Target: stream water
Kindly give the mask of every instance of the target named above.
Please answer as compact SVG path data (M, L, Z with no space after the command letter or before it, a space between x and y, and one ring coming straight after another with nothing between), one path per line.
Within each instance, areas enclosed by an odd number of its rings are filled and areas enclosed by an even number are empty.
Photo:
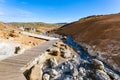
M94 57L88 54L87 51L86 51L79 45L69 36L68 36L66 40L64 42L75 49L76 49L79 54L81 59L79 60L83 61L87 61L87 64L86 65L82 65L82 66L87 68L88 69L92 70L91 61L91 60L97 58L95 57ZM105 67L105 70L109 72L110 72L117 74L120 78L120 72L119 72L115 70L114 70L106 64L103 62Z

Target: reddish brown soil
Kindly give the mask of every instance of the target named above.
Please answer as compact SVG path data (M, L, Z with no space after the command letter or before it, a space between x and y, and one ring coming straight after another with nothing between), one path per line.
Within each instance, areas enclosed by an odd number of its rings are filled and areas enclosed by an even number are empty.
M87 18L84 18L80 20L70 24L66 25L62 27L57 30L57 33L67 35L71 35L76 41L80 41L87 44L92 46L94 45L98 48L99 48L103 51L107 52L107 54L103 55L107 58L109 58L114 61L112 62L115 63L120 66L120 14L111 14L111 15L95 16Z

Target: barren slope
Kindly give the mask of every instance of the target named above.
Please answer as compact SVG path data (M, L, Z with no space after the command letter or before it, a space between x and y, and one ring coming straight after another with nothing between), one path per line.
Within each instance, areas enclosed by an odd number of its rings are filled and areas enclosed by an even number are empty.
M87 49L89 53L93 55L97 55L100 59L104 59L104 62L108 63L110 66L117 70L120 70L119 67L120 69L120 14L110 14L112 15L96 16L95 16L84 18L80 20L70 24L66 25L62 27L57 30L57 33L67 35L71 35L78 43L81 42L83 47L90 48L88 49ZM83 43L84 43L85 43L84 46ZM85 44L87 45L86 47Z

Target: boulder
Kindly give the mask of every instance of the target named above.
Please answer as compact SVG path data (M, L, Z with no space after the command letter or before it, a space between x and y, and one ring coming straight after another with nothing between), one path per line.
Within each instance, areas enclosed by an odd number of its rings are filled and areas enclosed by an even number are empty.
M75 68L73 68L71 74L72 72L72 74L74 77L78 75L78 70Z
M54 58L53 58L49 60L50 62L51 67L53 68L57 66L58 64L56 59Z
M78 79L79 80L84 80L83 77L79 76Z
M70 66L68 65L62 65L62 68L63 72L68 73L70 73L71 69L70 71Z
M59 53L60 49L57 47L52 47L48 50L53 51L58 51Z
M117 75L111 72L107 72L108 75L112 78L116 80L120 79L120 77Z
M66 73L67 71L67 73L71 72L71 71L74 67L72 63L69 61L67 61L62 64L61 69L64 70L62 71Z
M64 58L70 58L71 56L71 52L68 48L67 50L61 50L61 56Z
M45 75L44 73L42 80L50 80L50 75L46 73Z
M50 55L57 56L59 55L60 51L60 49L56 47L53 47L47 50L48 51Z
M74 67L72 63L70 62L68 62L70 70L72 70Z
M41 80L40 75L41 75L40 72L40 66L41 65L37 64L32 68L30 75L30 79L28 80Z
M95 78L98 80L111 80L109 76L107 75L108 74L103 71L101 70L96 70Z
M73 80L84 80L83 77L78 74L78 76L74 77L73 76Z
M61 44L61 46L60 44L61 48L68 49L68 46L65 44Z
M100 61L96 59L92 59L92 63L95 69L104 70L104 64Z
M58 75L58 73L55 69L51 69L49 73L51 77L54 77Z

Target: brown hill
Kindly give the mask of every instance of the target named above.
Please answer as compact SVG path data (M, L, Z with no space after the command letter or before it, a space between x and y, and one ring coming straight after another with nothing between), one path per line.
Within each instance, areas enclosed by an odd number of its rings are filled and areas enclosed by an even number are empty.
M115 69L120 71L120 14L112 14L110 15L94 16L92 16L80 19L80 20L69 24L62 27L57 30L57 33L61 34L68 35L72 36L75 40L75 41L84 43L85 44L91 46L91 47L88 52L92 55L97 55L100 59L104 59L105 62L109 64L109 65ZM84 47L85 47L85 45L81 45ZM114 62L114 66L113 64Z

